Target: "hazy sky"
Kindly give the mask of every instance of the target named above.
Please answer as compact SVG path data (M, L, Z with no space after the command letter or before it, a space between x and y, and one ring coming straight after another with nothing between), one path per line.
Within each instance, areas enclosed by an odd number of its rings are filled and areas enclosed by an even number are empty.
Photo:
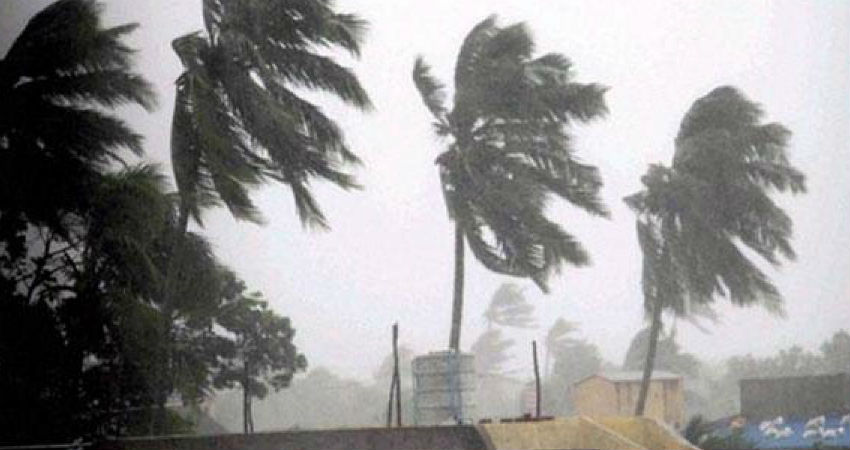
M341 124L352 147L366 162L357 173L366 190L349 194L325 185L314 186L334 229L326 233L302 231L288 190L274 185L256 193L255 199L269 222L264 227L235 221L223 209L206 215L206 230L220 258L240 273L253 289L263 290L279 313L293 317L298 342L313 367L324 365L349 376L368 378L389 347L390 324L398 320L402 341L420 353L447 348L452 284L453 233L443 205L434 158L442 148L431 132L430 118L410 80L414 56L422 54L440 78L450 83L459 44L473 25L495 12L503 25L524 20L533 31L539 52L562 52L573 60L578 82L599 82L611 88L606 97L611 111L607 119L574 129L579 157L599 166L605 181L603 195L613 213L610 220L595 219L559 206L552 214L583 242L595 262L590 268L567 268L552 284L552 293L544 296L530 283L489 274L472 257L467 260L466 302L462 346L467 348L484 327L480 316L501 281L517 281L536 306L541 329L515 335L522 352L512 364L530 375L528 344L559 316L581 323L581 335L599 346L605 358L620 363L631 338L643 324L639 253L632 215L620 199L636 190L649 162L669 162L679 121L694 100L721 84L733 84L764 106L768 120L783 123L793 131L791 160L809 176L809 194L779 200L794 219L798 260L771 273L786 298L787 319L777 318L757 309L738 310L721 304L722 321L706 334L685 323L677 328L684 349L708 360L744 353L765 354L798 342L810 350L841 327L850 328L850 84L850 2L728 1L683 2L339 0L339 10L358 13L372 24L361 60L350 61L377 107L367 116L324 99L324 106ZM147 158L168 165L173 83L181 68L169 45L174 37L201 28L201 1L105 0L107 23L138 22L142 25L130 42L140 50L138 69L156 85L161 105L153 114L130 108L124 114L146 137ZM0 0L0 54L4 54L31 15L50 2L43 0Z

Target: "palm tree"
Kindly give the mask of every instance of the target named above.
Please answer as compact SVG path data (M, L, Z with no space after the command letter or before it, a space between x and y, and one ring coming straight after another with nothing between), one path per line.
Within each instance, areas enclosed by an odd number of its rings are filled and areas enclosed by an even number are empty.
M579 329L576 323L567 321L560 316L548 331L545 338L544 376L547 380L551 375L550 368L550 360L552 355L562 353L564 349L571 345L575 345L578 341L568 336Z
M302 224L327 228L327 221L309 188L309 180L316 178L327 180L345 189L359 187L352 175L344 171L347 166L359 163L359 159L348 147L338 126L317 106L296 94L298 88L324 91L359 109L369 110L372 103L353 72L319 51L326 48L340 48L358 57L367 24L355 15L335 13L329 0L306 1L246 2L231 0L203 0L204 32L190 33L174 40L172 44L185 69L177 79L171 146L172 164L179 195L178 234L173 245L173 255L182 251L180 235L186 233L190 217L200 224L203 209L223 203L235 218L257 222L263 219L248 195L251 189L269 181L276 181L290 186ZM162 293L164 309L169 310L174 302L178 258L171 258Z
M561 54L549 53L533 59L534 43L526 26L521 23L502 28L496 25L496 16L491 16L474 27L464 40L456 62L454 104L450 111L445 104L445 86L431 75L429 66L418 57L413 68L413 80L426 106L434 116L434 127L437 135L448 140L447 149L436 158L449 218L455 223L455 268L450 349L459 350L463 292L464 248L468 244L476 258L488 269L500 274L530 278L546 293L548 277L565 263L581 266L588 263L588 255L577 241L544 214L548 198L553 194L595 215L606 216L607 212L598 195L602 182L596 167L578 162L565 129L571 121L587 121L603 116L607 111L603 97L605 88L596 84L580 84L572 81L572 63Z
M66 212L84 209L99 176L114 162L123 162L118 150L127 148L137 155L142 153L142 138L111 112L113 108L127 104L136 104L150 110L155 105L155 97L147 81L132 71L132 50L121 41L138 26L132 23L104 29L100 21L100 6L92 0L60 0L37 13L27 24L0 63L0 177L0 213L5 220L22 215L29 221L50 226L55 229L68 229L62 218Z
M509 327L531 329L537 326L534 316L534 305L528 302L524 294L524 290L512 283L503 283L494 294L488 307L483 314L488 330L492 329L494 325Z
M778 314L782 313L782 296L767 275L742 252L742 245L776 267L783 259L794 260L795 254L791 246L792 220L769 196L773 191L798 193L805 192L805 176L790 164L786 152L790 132L779 123L762 124L763 110L734 88L726 86L718 88L696 101L683 119L676 139L672 169L654 164L642 179L645 189L625 199L638 216L637 230L643 256L643 279L644 305L650 322L650 340L636 414L642 415L661 328L662 313L665 309L680 317L705 312L716 297L727 297L733 304L741 306L759 304Z
M300 218L304 224L327 228L327 222L309 188L311 178L328 180L345 189L359 187L344 167L359 161L346 145L340 128L316 106L298 95L294 89L303 88L326 92L359 109L371 109L371 102L353 72L318 51L323 48L340 48L358 57L366 26L356 15L335 13L329 0L310 1L246 2L230 0L205 0L202 5L206 33L196 32L174 39L173 46L185 69L178 79L172 130L172 163L181 201L179 225L185 231L190 216L200 224L202 208L223 203L236 218L257 222L262 219L249 197L249 189L272 179L290 186Z

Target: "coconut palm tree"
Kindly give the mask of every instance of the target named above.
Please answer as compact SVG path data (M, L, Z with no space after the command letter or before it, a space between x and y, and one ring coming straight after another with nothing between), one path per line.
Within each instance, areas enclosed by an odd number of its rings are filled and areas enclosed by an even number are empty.
M684 118L674 143L675 149L672 167L653 165L642 179L644 189L624 200L638 215L637 232L643 255L643 287L645 308L650 322L650 337L640 394L636 412L642 415L662 323L662 313L665 309L679 316L705 313L716 297L725 297L738 306L758 304L777 314L782 314L782 298L780 292L765 273L742 251L745 246L771 265L779 265L782 259L793 260L795 256L791 243L792 223L790 218L771 198L771 192L805 193L805 176L789 162L786 152L790 131L779 123L762 123L763 110L735 88L724 86L714 90L694 103Z
M357 108L367 110L371 108L370 99L352 71L320 52L328 48L341 49L358 57L367 24L355 15L334 12L330 0L305 1L247 2L232 0L203 0L204 32L191 33L175 39L172 45L185 69L177 80L171 147L172 165L180 199L177 229L185 235L190 217L200 225L202 209L222 204L238 219L261 222L263 218L248 195L251 189L270 181L276 181L290 186L302 224L326 228L328 224L308 186L311 179L327 180L345 189L359 187L352 175L344 170L360 160L346 145L341 129L318 106L298 95L297 89L319 90L328 93ZM163 287L163 305L167 311L174 303L178 258L172 258ZM178 234L172 253L179 254L182 243Z
M345 189L358 187L344 166L360 162L344 141L342 131L319 107L298 95L299 88L324 91L357 108L369 109L372 104L353 72L319 51L326 48L340 48L358 57L366 26L365 22L353 15L334 12L330 0L308 1L246 2L231 0L204 0L203 5L205 33L196 32L174 39L173 46L185 69L178 79L172 130L172 163L181 201L179 225L185 231L190 216L201 224L201 211L206 207L223 203L236 218L257 222L262 218L249 197L249 189L268 181L277 181L291 187L299 215L304 224L327 227L327 222L309 188L309 181L315 178L327 180Z
M602 182L596 167L578 162L565 129L572 121L588 121L603 116L607 111L603 97L606 88L596 84L581 84L574 82L571 62L561 54L550 53L534 58L534 43L527 27L521 23L505 27L498 27L494 15L474 26L463 42L455 65L454 100L451 110L445 104L445 87L430 72L430 67L418 57L413 68L413 80L426 106L434 116L434 127L438 136L447 140L447 149L436 158L442 188L450 219L455 222L455 270L450 349L459 350L461 317L463 300L464 249L467 243L477 259L488 269L500 274L531 278L545 293L548 278L565 263L581 266L588 263L588 256L582 246L560 226L549 219L544 213L548 199L553 194L595 215L606 216L607 212L598 195Z
M114 162L123 162L119 150L128 149L137 155L142 153L142 138L109 110L122 105L135 104L151 110L155 104L155 97L147 81L132 70L132 51L122 40L138 26L132 23L105 29L100 20L100 7L92 0L60 0L37 13L28 23L0 62L0 166L0 214L5 220L22 215L31 222L48 225L55 229L68 228L62 218L65 213L85 208L97 178Z

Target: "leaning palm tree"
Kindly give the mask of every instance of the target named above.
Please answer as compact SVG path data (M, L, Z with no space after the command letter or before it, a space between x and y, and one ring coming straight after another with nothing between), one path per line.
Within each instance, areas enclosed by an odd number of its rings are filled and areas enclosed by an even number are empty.
M359 187L353 177L345 168L360 161L344 141L342 131L318 106L298 95L298 88L324 91L357 108L370 109L371 102L353 72L322 53L326 48L342 49L358 57L367 24L355 15L334 12L331 0L256 2L229 0L203 0L204 31L187 34L174 40L172 45L185 69L177 79L171 148L172 164L179 195L178 234L172 247L172 255L179 255L190 217L200 224L204 208L224 204L236 219L259 222L263 219L248 195L251 189L270 181L276 181L290 186L300 219L304 225L327 227L327 221L308 186L311 179L327 180L345 189ZM172 257L167 270L162 296L163 309L168 313L175 303L179 257ZM160 420L164 418L164 406L160 406Z
M437 135L448 140L447 149L436 158L449 217L455 224L455 270L450 349L459 350L463 296L464 248L468 244L476 258L488 269L500 274L531 278L545 293L549 277L565 263L581 266L588 263L588 256L582 246L569 234L545 215L547 201L553 194L595 215L606 216L607 212L598 195L602 183L597 168L577 161L565 128L573 121L587 121L603 116L607 111L603 97L606 88L596 84L581 84L574 82L571 62L561 54L551 53L533 58L534 44L527 27L521 23L502 28L497 26L494 15L474 27L463 42L456 62L454 103L450 110L445 104L445 88L430 72L429 66L419 57L415 62L413 80L426 106L434 116L434 127Z
M180 199L180 228L185 230L190 216L200 224L203 208L223 203L236 218L257 222L262 218L248 195L251 188L268 181L277 181L291 188L300 218L304 224L326 227L327 222L309 188L309 181L315 178L327 180L345 189L358 187L352 175L344 171L345 166L360 162L344 142L342 131L320 108L299 95L297 89L324 90L356 108L369 109L372 104L353 72L319 51L325 48L340 48L358 57L366 23L354 15L335 13L330 0L306 1L247 2L232 0L204 0L203 5L205 31L188 34L174 40L173 46L185 69L178 79L172 130L172 162Z
M654 164L642 179L644 189L624 200L638 215L637 232L643 256L643 279L644 304L650 323L650 337L636 414L643 414L655 355L662 326L662 312L666 310L684 317L705 313L717 297L726 297L735 305L744 306L758 304L781 315L783 301L779 291L769 278L742 250L745 246L771 265L779 265L782 259L794 260L795 254L791 245L792 221L784 211L773 202L770 195L772 191L800 193L805 191L805 176L790 164L786 152L790 132L779 123L762 124L763 110L733 87L719 87L695 102L683 120L676 138L672 169Z
M109 110L122 105L136 104L148 109L154 108L155 98L149 84L131 68L133 51L122 40L138 26L132 23L105 29L100 20L100 6L92 0L60 0L37 13L28 23L0 62L0 208L0 215L7 219L22 214L33 223L68 230L63 214L85 209L93 188L99 184L98 178L115 162L123 162L120 151L125 148L140 155L142 138Z

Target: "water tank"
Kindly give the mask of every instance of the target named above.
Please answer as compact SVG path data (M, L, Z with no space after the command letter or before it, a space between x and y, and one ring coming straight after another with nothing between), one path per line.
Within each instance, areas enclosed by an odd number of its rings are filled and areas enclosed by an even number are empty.
M418 425L430 425L468 423L473 422L475 415L475 395L476 381L473 355L451 351L432 352L432 353L414 358L412 362L412 371L414 383L414 422Z

